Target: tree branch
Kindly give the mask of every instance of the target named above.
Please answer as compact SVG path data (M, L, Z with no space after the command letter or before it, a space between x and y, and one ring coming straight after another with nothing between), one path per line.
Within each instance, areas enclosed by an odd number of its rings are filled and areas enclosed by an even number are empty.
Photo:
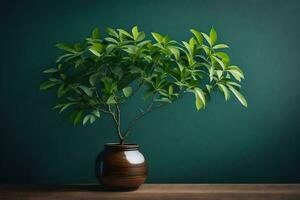
M120 141L120 143L123 143L124 139L124 138L121 133L120 127L120 123L118 119L119 118L120 118L118 113L118 117L117 117L115 112L113 112L109 104L108 106L109 112L111 115L116 125L117 131ZM118 110L120 109L118 108L117 108Z
M155 110L164 106L169 105L169 103L163 103L154 107L153 108L154 102L154 100L152 100L152 101L148 106L146 111L142 112L133 119L130 123L123 137L123 139L127 138L134 125L142 118L147 114ZM182 99L183 94L182 94L173 101L174 102L180 99L181 97Z
M108 111L100 108L96 108L98 109L102 112L108 114L112 114Z
M117 113L117 117L116 117L118 121L118 133L121 137L119 138L121 139L120 144L123 144L124 140L124 137L122 136L121 129L121 112L118 104L116 104Z
M148 106L146 110L147 111L142 112L133 119L130 123L123 137L124 138L126 138L129 134L133 127L138 121L139 120L147 114L158 108L163 106L164 105L168 105L166 104L162 104L153 108L154 102L153 100Z

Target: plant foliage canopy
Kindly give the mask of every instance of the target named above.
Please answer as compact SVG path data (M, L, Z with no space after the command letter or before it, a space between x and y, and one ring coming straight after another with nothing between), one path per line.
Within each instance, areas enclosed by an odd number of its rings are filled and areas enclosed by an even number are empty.
M106 28L106 36L101 36L98 27L93 30L90 37L79 43L71 44L60 43L55 46L64 52L57 58L55 67L43 71L50 77L40 85L41 91L56 87L59 103L53 107L61 112L68 111L74 124L82 123L83 125L94 122L104 114L110 115L115 122L120 142L122 144L135 123L146 114L159 107L170 104L186 94L191 93L195 96L195 106L198 111L208 105L208 98L213 90L218 90L224 94L225 101L229 99L231 95L235 96L243 106L247 107L247 101L240 92L240 83L244 78L244 74L241 68L231 64L229 55L222 50L229 48L226 44L217 44L217 33L213 27L208 34L191 29L192 37L187 41L178 42L165 35L152 32L153 40L147 40L144 32L140 31L135 25L130 32L122 29ZM126 130L121 131L121 111L120 106L129 98L137 92L139 88L143 88L145 100L150 104L135 117Z

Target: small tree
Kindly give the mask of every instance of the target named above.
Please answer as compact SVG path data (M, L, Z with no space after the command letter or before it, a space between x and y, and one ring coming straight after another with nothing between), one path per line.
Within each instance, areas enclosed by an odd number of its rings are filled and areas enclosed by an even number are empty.
M107 114L111 116L116 126L117 134L122 145L137 121L153 110L176 101L184 95L190 93L194 93L196 109L199 110L207 105L209 94L216 88L225 95L225 100L229 99L231 92L235 95L242 105L247 107L247 103L244 97L239 91L241 85L235 81L240 82L244 77L242 70L237 66L231 65L229 55L219 50L229 48L224 44L216 44L217 34L213 27L208 35L191 28L193 36L187 41L178 42L158 33L151 33L155 41L145 40L145 33L139 31L136 25L130 33L122 29L107 28L107 37L101 38L98 27L92 31L92 35L82 42L70 45L60 43L55 46L64 52L56 61L56 66L43 71L51 77L40 85L40 89L44 90L56 87L59 103L53 107L61 112L68 109L74 125L80 122L84 124L93 123L103 114ZM121 129L121 106L143 86L144 98L149 103L144 110L140 109L139 114L133 119L125 130Z

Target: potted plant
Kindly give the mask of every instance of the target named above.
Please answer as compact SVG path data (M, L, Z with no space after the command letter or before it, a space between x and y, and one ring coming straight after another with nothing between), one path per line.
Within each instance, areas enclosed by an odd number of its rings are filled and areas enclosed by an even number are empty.
M147 170L146 162L143 156L138 150L138 145L125 143L125 140L131 132L135 124L143 117L154 110L178 100L185 95L192 94L195 98L195 106L198 111L205 107L212 91L217 90L222 92L227 101L232 93L243 106L247 107L247 103L244 97L239 91L241 87L239 83L244 77L242 70L237 66L230 64L230 57L222 50L229 47L225 44L217 44L217 33L213 27L208 35L191 28L192 37L187 41L178 42L165 35L152 32L153 40L145 40L145 32L140 32L135 25L130 33L122 29L106 28L107 37L100 37L99 28L94 29L91 35L82 42L70 45L60 43L55 46L63 51L63 54L57 58L55 67L43 71L51 77L40 85L41 90L53 88L57 89L58 104L53 107L61 112L68 111L74 124L92 124L104 114L109 115L116 127L115 131L119 138L119 142L106 144L96 168L98 178L103 185L115 189L136 189L145 181ZM145 108L139 108L139 113L129 124L125 130L121 125L121 107L130 97L136 94L139 90L144 93Z

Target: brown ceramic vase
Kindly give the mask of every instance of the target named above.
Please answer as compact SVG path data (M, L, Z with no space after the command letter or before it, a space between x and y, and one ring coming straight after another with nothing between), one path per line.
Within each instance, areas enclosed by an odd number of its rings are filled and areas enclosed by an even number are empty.
M135 144L124 144L122 145L114 143L108 143L110 144L105 144L105 148L99 155L96 161L95 169L97 178L100 183L104 189L110 190L121 191L127 191L134 190L138 189L140 185L144 183L147 175L147 166L146 161L143 155L138 150L139 146Z

